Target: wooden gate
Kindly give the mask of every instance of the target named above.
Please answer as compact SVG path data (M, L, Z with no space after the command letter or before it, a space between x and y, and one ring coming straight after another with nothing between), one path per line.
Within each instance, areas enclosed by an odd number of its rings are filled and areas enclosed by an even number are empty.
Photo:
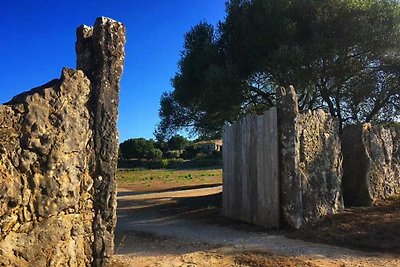
M272 108L264 113L262 116L248 115L241 120L230 125L226 124L223 129L223 214L228 217L235 219L269 228L278 228L280 224L279 189L278 162L278 144L277 113L276 108Z

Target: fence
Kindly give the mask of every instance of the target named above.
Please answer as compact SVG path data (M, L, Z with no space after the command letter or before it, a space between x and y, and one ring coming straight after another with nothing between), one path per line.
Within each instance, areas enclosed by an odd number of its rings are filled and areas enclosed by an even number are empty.
M223 212L225 216L235 219L269 228L277 228L281 226L280 217L283 223L294 228L298 228L303 224L329 214L333 214L343 210L343 199L341 190L342 162L340 142L338 132L338 122L322 110L299 112L296 93L293 87L289 87L287 91L284 87L277 91L277 109L273 108L260 116L250 115L230 125L225 125L223 129L223 172Z
M249 115L242 119L230 125L226 124L223 129L223 139L224 143L223 154L223 160L224 166L223 173L223 212L225 216L250 223L263 226L269 228L278 228L280 224L279 189L278 164L278 141L277 118L277 110L274 108L266 112L261 116Z

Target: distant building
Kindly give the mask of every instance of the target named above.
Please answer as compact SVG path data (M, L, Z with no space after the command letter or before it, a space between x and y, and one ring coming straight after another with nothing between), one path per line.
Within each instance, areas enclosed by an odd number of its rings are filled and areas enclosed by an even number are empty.
M202 152L208 154L210 154L214 152L215 151L219 152L222 151L222 146L223 144L221 139L215 139L217 140L202 141L195 143L195 145L201 147Z

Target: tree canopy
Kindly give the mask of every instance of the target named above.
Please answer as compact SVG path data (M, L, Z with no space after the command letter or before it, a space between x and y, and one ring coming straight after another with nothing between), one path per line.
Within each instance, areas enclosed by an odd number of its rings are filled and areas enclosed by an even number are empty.
M190 141L186 138L180 135L175 135L170 138L167 143L169 150L181 150L185 149L186 146L189 145Z
M181 151L185 149L191 142L186 138L180 135L175 135L170 137L167 141L161 140L156 141L152 139L138 138L132 138L125 141L120 144L119 149L119 153L121 158L126 159L146 159L151 160L162 159L163 155L168 157L168 152L175 151ZM181 153L178 153L178 157L179 157Z
M201 22L184 35L184 44L176 75L172 79L173 91L162 95L160 113L161 120L156 133L163 136L170 136L180 129L189 127L194 133L204 137L219 137L224 121L232 122L247 113L260 113L275 105L275 91L278 86L294 85L299 96L300 109L311 109L324 108L342 124L377 121L390 121L400 116L400 3L395 0L231 0L226 3L226 17L216 28L206 22Z

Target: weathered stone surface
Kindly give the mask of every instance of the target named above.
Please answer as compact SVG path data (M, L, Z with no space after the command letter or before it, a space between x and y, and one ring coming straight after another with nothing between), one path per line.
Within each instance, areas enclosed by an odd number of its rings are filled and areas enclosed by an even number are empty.
M1 184L0 215L0 263L6 266L27 266L33 262L37 266L90 265L91 253L92 225L94 214L93 209L92 178L89 174L87 147L92 134L90 130L90 115L85 106L89 98L90 90L90 82L81 71L64 69L60 79L16 97L0 109L1 124L0 155L0 180Z
M116 218L115 173L117 153L117 133L116 126L119 86L123 66L124 56L125 31L123 25L110 19L98 18L95 25L87 47L84 51L77 49L78 65L82 70L63 69L61 77L42 86L17 96L0 108L0 266L104 266L109 262L113 246L113 234ZM89 55L84 66L80 64Z
M103 17L97 19L93 29L84 25L77 29L77 41L76 45L77 57L77 68L83 70L92 82L93 95L90 101L90 105L93 112L93 129L94 133L91 145L95 153L91 160L91 172L94 177L95 199L94 203L95 217L93 225L94 235L93 249L95 266L103 266L108 263L113 252L114 230L116 222L116 192L115 171L117 166L118 152L118 140L117 124L119 96L119 84L124 65L125 27L120 23Z
M321 110L299 113L296 94L293 86L287 89L283 88L278 90L278 121L280 153L281 204L284 223L297 229L304 223L329 214L337 213L343 209L343 199L341 191L342 167L342 162L340 142L338 134L338 125L337 121Z
M382 199L394 194L400 193L400 128L393 125L372 125L368 123L366 124L349 126L344 128L342 136L342 149L344 158L343 169L344 167L343 186L345 204L349 206L368 206L378 199Z

